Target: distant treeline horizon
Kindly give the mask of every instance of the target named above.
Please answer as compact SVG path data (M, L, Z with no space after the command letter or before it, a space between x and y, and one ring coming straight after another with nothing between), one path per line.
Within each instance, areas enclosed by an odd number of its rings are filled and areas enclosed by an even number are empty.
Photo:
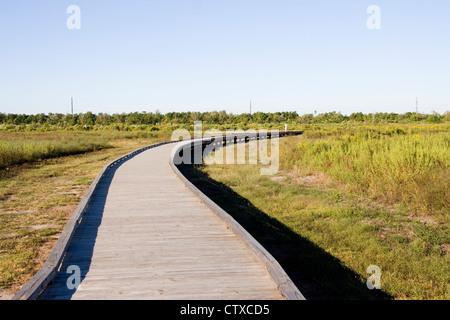
M443 115L436 112L429 114L412 112L402 113L387 113L383 112L375 113L365 113L359 112L348 115L344 115L340 112L331 112L299 115L296 111L267 113L262 112L235 114L224 111L200 112L171 112L163 114L159 112L144 112L118 113L111 114L103 113L95 114L91 112L71 114L51 113L46 114L42 113L29 115L23 114L0 113L0 124L7 125L55 125L59 126L86 125L90 126L99 125L112 125L116 124L131 125L189 124L191 124L196 121L200 121L210 124L216 124L220 125L229 124L250 124L283 123L308 124L354 122L387 123L422 122L438 123L450 121L450 111L446 111Z

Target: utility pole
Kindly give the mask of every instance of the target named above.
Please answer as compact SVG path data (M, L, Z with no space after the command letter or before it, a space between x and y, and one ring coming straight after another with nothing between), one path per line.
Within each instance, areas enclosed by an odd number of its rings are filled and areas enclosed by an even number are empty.
M250 99L250 116L252 116L252 102Z
M418 121L418 97L416 97L416 121Z
M72 118L74 118L74 107L73 96L71 99L71 108Z

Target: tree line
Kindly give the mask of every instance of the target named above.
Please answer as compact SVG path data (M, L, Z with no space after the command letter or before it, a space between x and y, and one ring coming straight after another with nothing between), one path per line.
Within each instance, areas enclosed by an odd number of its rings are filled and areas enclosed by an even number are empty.
M450 112L448 111L443 114L436 113L428 114L409 112L401 114L395 113L370 113L366 114L361 112L344 115L339 112L332 112L300 115L296 112L279 112L269 113L261 112L237 114L228 113L224 111L200 112L171 112L164 114L157 112L145 112L119 113L112 114L102 113L95 114L91 112L72 114L51 113L45 114L43 113L31 115L23 114L0 113L0 124L11 125L52 125L61 126L86 125L90 126L99 125L112 125L116 124L131 125L156 125L165 124L191 124L196 121L201 121L208 124L216 124L220 125L231 124L250 124L283 123L310 124L321 123L364 122L378 123L383 122L387 123L408 122L426 122L437 123L450 121Z

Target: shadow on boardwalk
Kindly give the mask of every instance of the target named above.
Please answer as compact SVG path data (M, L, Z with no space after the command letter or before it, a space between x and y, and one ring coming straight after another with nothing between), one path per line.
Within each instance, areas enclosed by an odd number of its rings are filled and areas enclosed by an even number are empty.
M180 171L198 188L206 195L227 212L259 242L262 246L266 248L280 264L307 300L367 300L371 299L384 300L391 300L391 296L380 290L369 290L361 277L353 271L345 266L337 259L310 241L297 234L277 220L271 217L251 204L248 200L235 193L231 188L212 179L206 174L192 166L179 166Z
M101 225L105 207L107 195L116 171L122 163L109 169L101 179L93 195L93 199L90 204L88 209L84 215L82 220L75 233L74 237L77 241L72 241L58 273L44 292L40 295L39 300L70 300L76 292L76 289L69 288L67 284L74 285L78 275L70 267L74 266L78 267L80 272L79 277L81 285L90 269L95 245L100 225Z

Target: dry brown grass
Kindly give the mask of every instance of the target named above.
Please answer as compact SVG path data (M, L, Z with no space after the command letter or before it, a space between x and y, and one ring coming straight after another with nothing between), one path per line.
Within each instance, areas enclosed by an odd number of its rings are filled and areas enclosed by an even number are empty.
M103 166L122 155L147 145L155 143L167 137L149 139L119 139L112 141L113 148L82 154L49 159L33 163L29 163L11 167L10 170L1 172L0 183L0 299L9 299L42 267L64 227L67 220L72 214L81 199Z

